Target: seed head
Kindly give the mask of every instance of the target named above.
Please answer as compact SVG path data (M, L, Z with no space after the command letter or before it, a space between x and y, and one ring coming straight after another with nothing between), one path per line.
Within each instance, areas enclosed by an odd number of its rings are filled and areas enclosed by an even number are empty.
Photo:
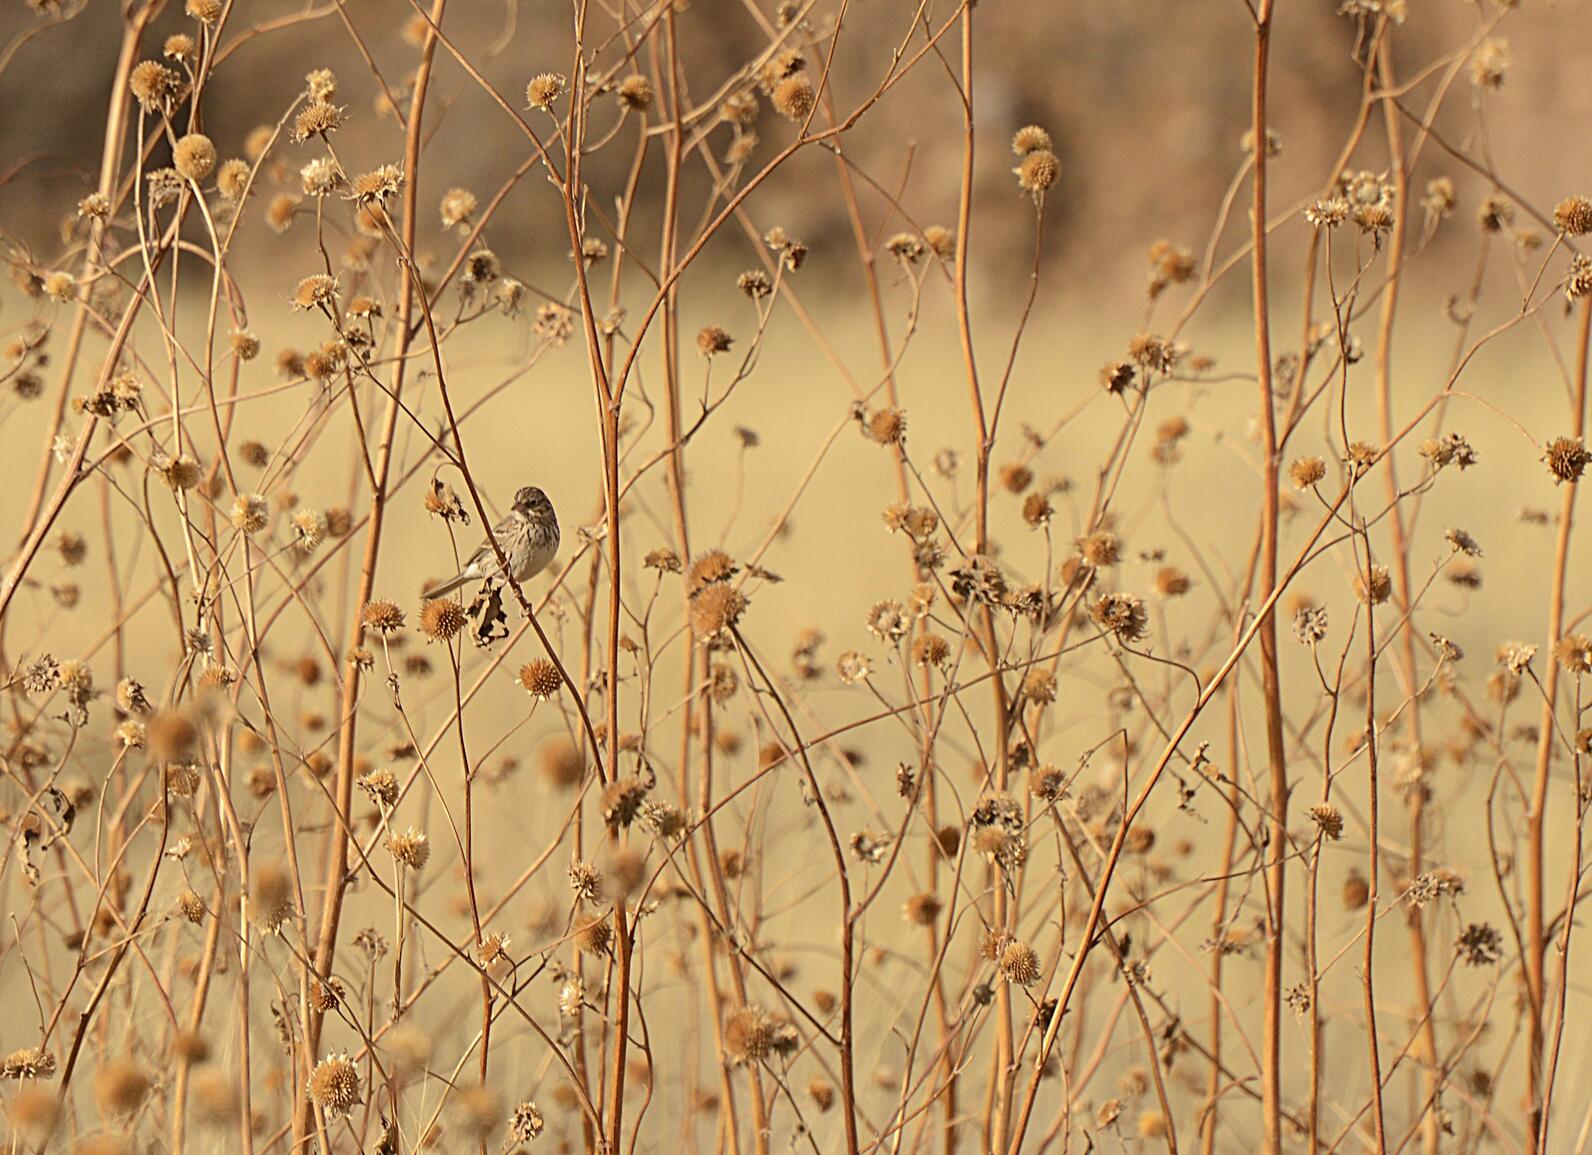
M220 165L216 175L216 187L221 196L234 205L242 200L247 192L252 171L250 164L245 160L235 157L227 160Z
M1031 985L1041 977L1041 965L1038 954L1029 946L1016 940L1006 944L1001 953L999 964L1002 975L1008 982L1025 987Z
M269 519L269 504L260 494L240 494L235 497L230 519L235 528L248 535L255 535L265 528Z
M249 919L268 933L277 931L293 912L293 886L291 876L284 865L272 863L254 869L248 907Z
M804 72L799 72L780 81L772 91L771 100L775 108L781 115L794 122L804 122L815 107L815 93L812 82Z
M747 599L737 588L725 583L716 583L702 589L692 596L690 604L690 618L692 627L698 638L704 644L712 643L736 625L747 606Z
M1377 605L1385 603L1391 595L1391 581L1387 567L1379 564L1373 564L1368 567L1368 571L1356 575L1354 586L1356 595L1362 604Z
M926 632L918 635L914 640L912 647L912 658L915 664L921 667L943 667L949 660L951 653L950 643L941 635Z
M384 635L395 633L404 627L404 614L396 603L386 600L376 600L366 604L362 611L362 620L366 628L374 630Z
M646 781L637 775L622 775L604 789L602 803L604 820L610 828L627 827L632 823L639 813L649 789Z
M102 1065L96 1073L94 1083L96 1100L103 1114L113 1116L127 1115L137 1110L150 1090L151 1080L147 1072L129 1057L122 1057Z
M540 768L543 776L554 788L567 789L579 784L585 775L585 763L581 750L566 737L560 736L552 739L542 747L540 754Z
M1091 609L1091 618L1097 625L1115 635L1120 642L1138 642L1148 634L1147 615L1142 600L1133 595L1121 592L1102 594Z
M477 198L474 193L464 188L456 187L448 190L444 195L440 204L440 214L443 227L450 229L469 222L477 208Z
M1543 458L1556 484L1578 482L1587 466L1592 460L1592 453L1587 450L1581 438L1559 437L1550 442L1544 451Z
M1470 59L1470 71L1473 84L1479 89L1496 89L1502 86L1509 67L1511 55L1508 41L1501 38L1488 38L1474 51Z
M179 33L168 36L163 43L162 54L165 58L180 61L193 61L196 56L196 44L192 36L184 33Z
M129 88L146 113L165 112L171 107L184 86L181 74L155 60L145 60L135 66L129 76Z
M1580 236L1592 231L1592 200L1580 195L1573 195L1560 201L1555 207L1553 215L1554 223L1559 232L1571 236Z
M598 918L581 926L574 932L574 944L581 953L592 955L605 955L611 946L613 932L611 924L604 918Z
M215 169L217 161L216 149L209 137L199 133L191 133L179 139L173 149L173 165L182 177L197 184L205 181Z
M900 445L904 440L907 423L904 411L894 408L882 408L869 412L864 418L864 432L869 439L880 445Z
M547 700L557 695L562 687L562 679L555 664L547 659L537 659L522 666L518 674L519 684L536 700Z
M1341 839L1343 828L1343 816L1336 806L1329 803L1318 803L1310 808L1309 814L1323 838L1334 841Z
M422 870L429 860L430 852L429 839L424 833L411 825L401 832L392 833L385 846L396 862L411 870Z
M1482 201L1478 209L1478 222L1485 232L1499 232L1511 226L1515 218L1515 209L1511 201L1501 194L1491 194Z
M738 571L738 566L724 551L715 549L702 554L692 561L686 579L688 592L693 595L710 585L729 581ZM676 571L678 568L678 558L675 562Z
M1592 672L1592 638L1582 632L1563 635L1556 643L1554 649L1555 658L1563 669L1577 676Z
M632 74L625 77L620 83L617 90L617 97L624 110L640 111L649 107L653 100L653 90L649 79L643 74Z
M559 74L549 72L535 75L526 87L526 100L529 107L546 110L564 93L567 83L565 77Z
M742 1063L759 1061L768 1057L774 1050L774 1021L761 1007L745 1006L734 1011L725 1023L724 1036L725 1050L734 1061Z
M1039 149L1024 156L1020 164L1013 170L1017 177L1020 188L1037 199L1054 186L1059 176L1059 158L1048 149Z
M421 610L420 629L432 641L448 641L460 632L468 622L463 604L450 598L439 598L426 601Z
M1052 138L1048 131L1037 125L1028 125L1017 130L1012 139L1012 150L1017 157L1026 157L1040 151L1050 151L1053 147Z
M338 1117L349 1114L361 1101L361 1085L357 1066L347 1053L330 1054L316 1065L308 1081L307 1092L314 1103L330 1116Z
M302 202L300 198L291 194L284 193L278 195L271 200L266 209L265 218L268 226L277 234L283 234L291 227L296 212Z
M1295 487L1300 490L1309 489L1324 479L1326 475L1326 465L1322 458L1315 456L1297 458L1290 466L1289 473Z
M297 113L289 138L295 143L303 143L312 138L326 139L341 126L344 109L327 101L310 101Z
M709 325L701 329L697 336L697 345L700 356L709 358L729 351L734 339L721 326Z
M0 1063L0 1078L19 1080L52 1079L57 1069L57 1063L54 1055L40 1047L29 1047L11 1051Z

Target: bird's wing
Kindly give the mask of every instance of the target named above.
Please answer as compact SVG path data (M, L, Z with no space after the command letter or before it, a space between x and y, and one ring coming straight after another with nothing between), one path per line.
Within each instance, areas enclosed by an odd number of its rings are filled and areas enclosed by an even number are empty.
M516 513L510 512L494 526L490 537L482 542L466 562L466 570L474 569L478 574L494 571L498 568L497 555L493 545L493 538L497 541L506 555L510 552L512 539L518 528L520 520Z

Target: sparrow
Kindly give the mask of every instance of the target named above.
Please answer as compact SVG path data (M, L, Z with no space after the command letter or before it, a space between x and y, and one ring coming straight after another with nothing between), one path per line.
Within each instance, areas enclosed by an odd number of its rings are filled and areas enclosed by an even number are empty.
M544 492L536 486L526 486L517 490L512 508L493 528L490 536L469 557L460 573L428 590L426 597L433 598L444 596L473 581L502 579L503 571L493 544L494 539L509 562L508 573L515 582L524 582L543 570L555 558L560 540L560 532L554 508Z

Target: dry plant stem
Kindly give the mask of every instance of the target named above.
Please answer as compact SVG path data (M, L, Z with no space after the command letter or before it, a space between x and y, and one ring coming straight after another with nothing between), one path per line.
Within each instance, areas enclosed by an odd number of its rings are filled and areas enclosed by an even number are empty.
M402 263L396 320L393 380L375 456L375 484L371 494L365 554L360 571L349 645L351 649L361 646L365 630L358 610L372 598L387 504L387 489L402 398L409 343L415 331L416 295L420 292L411 263ZM421 127L436 42L434 30L426 29L412 93L405 142L405 181L401 227L405 253L413 251L418 220L418 191L422 145ZM339 826L329 836L322 914L314 957L315 970L328 975L333 966L347 875L348 841ZM357 669L350 669L343 682L334 806L345 824L351 815L358 708L362 679ZM323 1013L311 1007L305 1023L306 1044L309 1054L318 1054ZM302 1147L311 1123L307 1097L296 1114L294 1130L295 1147ZM440 22L447 0L434 0L430 17L432 26Z
M975 162L973 6L965 4L960 14L961 36L959 92L963 123L963 147L954 276L956 312L974 428L976 483L974 552L982 556L988 549L988 509L991 444L974 349L968 278L968 247L971 228ZM1009 1133L1016 1063L1010 986L1002 983L996 993L997 1046L991 1057L989 1099L984 1125L987 1148L994 1151L1004 1147ZM995 763L990 784L995 791L1007 790L1009 728L1006 691L999 670L992 614L986 606L979 612L982 649L991 665L995 720ZM991 923L998 928L1007 928L1012 916L1004 887L995 887Z
M1266 218L1267 190L1268 73L1272 27L1272 0L1260 0L1256 13L1252 117L1253 178L1252 225L1252 285L1258 389L1262 434L1262 531L1259 596L1266 603L1259 620L1259 644L1270 785L1266 882L1268 890L1262 1070L1263 1130L1267 1155L1282 1155L1282 975L1285 947L1288 778L1275 619L1270 603L1278 586L1279 491L1277 426L1272 381Z
M1388 1151L1383 1093L1383 1076L1378 1029L1374 971L1376 923L1378 919L1381 839L1379 762L1380 746L1375 700L1377 655L1374 607L1368 600L1365 607L1367 667L1366 672L1366 708L1364 734L1367 755L1368 825L1366 924L1363 936L1362 977L1363 1002L1367 1028L1368 1063L1371 1086L1371 1106L1377 1155L1387 1155ZM1364 563L1368 574L1371 561L1368 547Z
M1384 102L1383 109L1390 154L1390 168L1394 194L1394 223L1387 245L1388 276L1381 303L1376 362L1378 429L1384 444L1393 437L1392 345L1407 241L1409 183L1401 120L1391 104ZM1399 632L1401 679L1407 693L1415 694L1418 683L1409 561L1410 550L1395 463L1391 453L1383 463L1388 502L1394 593L1404 612ZM1438 1051L1422 910L1415 908L1409 914L1410 948L1415 1000L1414 1016L1422 1024L1416 1058L1426 1071L1424 1094L1433 1102L1439 1089L1437 1062ZM1409 795L1410 823L1409 878L1417 877L1423 870L1425 831L1424 812L1426 783L1419 777ZM1417 694L1404 713L1408 745L1418 763L1424 767L1420 699ZM1386 35L1378 37L1376 65L1382 88L1393 88L1392 39ZM1426 1155L1436 1155L1442 1134L1435 1111L1427 1111L1421 1122L1422 1147Z
M1527 823L1527 842L1525 862L1527 951L1524 970L1529 1001L1527 1136L1531 1149L1541 1155L1547 1153L1549 1122L1543 1113L1550 1089L1546 1067L1548 1033L1546 975L1549 930L1546 907L1545 850L1547 835L1547 802L1557 727L1555 715L1560 669L1553 652L1564 632L1566 589L1570 577L1571 542L1579 483L1564 485L1559 510L1548 604L1544 670L1541 678L1543 702ZM1570 417L1573 438L1584 438L1586 427L1589 344L1592 340L1592 300L1591 296L1580 301L1574 391ZM1570 836L1580 839L1579 816ZM1566 935L1574 911L1565 911Z
M97 191L108 198L116 193L129 109L133 101L126 82L137 59L147 26L162 5L151 0L132 10L123 29L101 148L101 166ZM80 291L80 303L74 315L62 357L62 367L36 477L21 524L19 545L26 540L37 524L44 505L54 461L53 444L60 428L89 320L88 291L86 287ZM100 258L104 226L95 221L84 257L83 273L90 273ZM3 629L3 606L0 606L0 629Z

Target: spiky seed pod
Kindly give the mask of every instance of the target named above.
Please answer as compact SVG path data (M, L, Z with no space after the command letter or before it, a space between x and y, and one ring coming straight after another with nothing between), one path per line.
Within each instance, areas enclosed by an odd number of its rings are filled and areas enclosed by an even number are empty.
M292 877L284 865L272 863L254 869L248 906L250 920L267 932L276 932L293 912L293 890Z
M400 832L396 832L387 840L386 847L397 863L409 869L417 871L423 869L429 860L430 852L429 838L415 827L411 826Z
M131 1058L122 1057L102 1065L96 1072L94 1081L95 1097L102 1113L108 1116L123 1116L132 1114L141 1106L151 1087L150 1075Z
M173 166L182 177L196 184L203 183L214 172L217 162L217 151L209 137L199 133L190 133L179 139L173 149Z
M549 72L535 75L526 87L526 102L531 108L546 110L563 94L567 84L565 77L559 74Z
M815 92L811 79L802 72L782 79L773 89L771 100L776 110L789 120L799 122L807 118L815 106Z
M1047 149L1040 149L1026 155L1014 171L1021 189L1037 198L1052 188L1059 177L1060 165L1057 156Z
M364 627L385 635L395 633L404 627L404 613L396 603L386 600L376 600L366 604L361 615Z
M1054 147L1050 132L1037 125L1028 125L1017 130L1012 139L1012 150L1017 157L1025 157L1040 151L1049 151Z
M607 954L611 945L613 934L612 925L604 918L599 918L583 925L574 932L574 943L582 954L601 955Z
M914 895L908 899L903 909L904 916L908 922L922 927L932 926L938 918L943 906L942 900L932 893L925 892Z
M465 626L468 620L464 607L460 602L449 598L439 598L426 601L422 608L420 619L420 629L432 641L448 641L458 634Z
M628 827L639 813L648 792L647 782L637 775L626 775L618 778L605 789L603 795L603 813L605 822L611 827Z
M557 695L562 687L562 680L557 667L552 661L544 658L531 661L520 668L517 679L522 688L533 698L539 700L547 700Z
M626 76L620 83L617 89L617 98L623 108L633 111L640 111L649 107L653 100L653 90L649 79L640 73Z
M1030 946L1017 941L1006 943L1000 954L999 965L1003 977L1012 984L1028 987L1040 978L1042 969L1038 955Z
M735 1062L755 1062L765 1059L773 1052L775 1039L774 1021L761 1007L745 1006L734 1011L725 1023L724 1034L725 1050Z
M699 590L690 600L690 619L693 630L700 641L706 644L717 640L738 623L748 604L746 597L735 587L725 583L717 583Z
M361 1102L361 1084L357 1066L347 1053L330 1054L316 1065L307 1083L307 1092L314 1103L330 1116L340 1117L349 1113Z
M1545 449L1543 458L1556 484L1578 482L1592 458L1592 451L1588 451L1581 438L1559 437L1550 442Z
M1555 207L1553 217L1555 226L1561 233L1571 236L1580 236L1592 231L1592 201L1584 196L1574 195L1561 200Z

